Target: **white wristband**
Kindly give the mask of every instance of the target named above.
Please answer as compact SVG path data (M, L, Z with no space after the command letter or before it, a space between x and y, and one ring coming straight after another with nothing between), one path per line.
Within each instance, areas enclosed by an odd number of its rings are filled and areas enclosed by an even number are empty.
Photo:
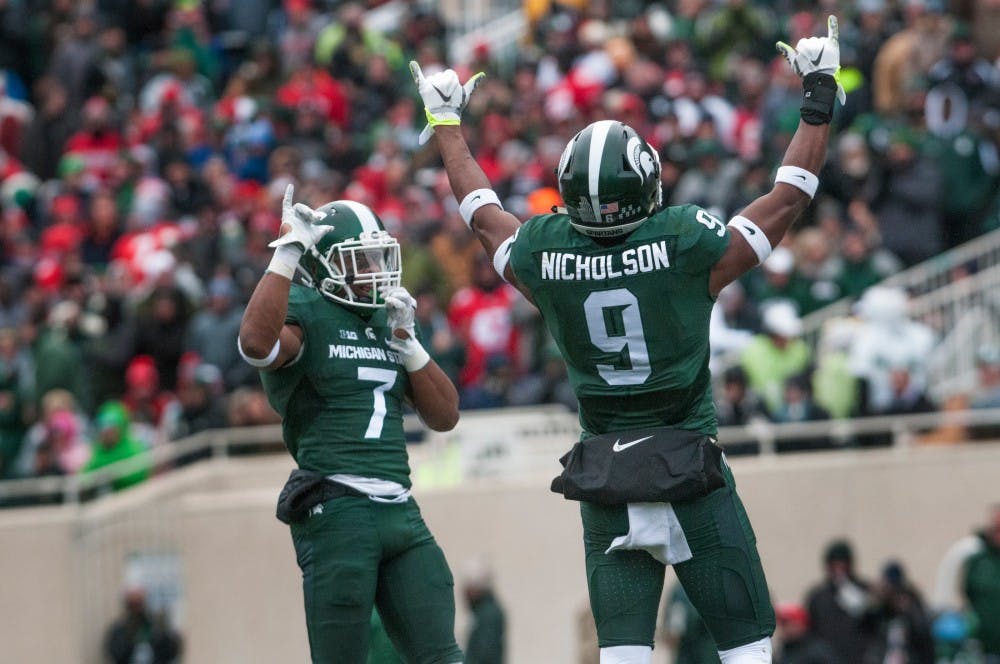
M429 355L422 345L414 339L416 348L408 355L403 358L403 363L406 370L411 373L419 370L426 366L431 359Z
M291 280L294 276L299 261L303 254L302 250L295 246L289 245L281 245L275 249L274 253L266 271L277 274Z
M730 228L738 230L747 241L755 253L758 259L758 264L763 262L772 252L772 247L768 239L763 230L748 218L741 216L736 216L726 225Z
M280 346L280 339L276 341L270 353L264 358L254 358L247 356L242 348L240 339L237 337L238 349L239 353L244 360L249 364L257 368L267 367L273 363L279 354Z
M776 183L785 183L795 187L802 191L812 199L815 195L819 184L818 177L814 174L807 170L796 166L782 166L777 169L775 180Z
M491 189L482 188L474 190L465 196L460 204L459 209L461 215L467 226L471 229L471 225L474 214L478 209L486 205L493 204L497 205L502 211L503 207L496 193Z

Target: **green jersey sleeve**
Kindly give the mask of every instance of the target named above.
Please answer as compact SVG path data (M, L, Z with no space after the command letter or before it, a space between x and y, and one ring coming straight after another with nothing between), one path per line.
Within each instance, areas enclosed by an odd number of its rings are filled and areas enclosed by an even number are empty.
M689 274L697 274L711 271L715 264L728 248L731 236L727 227L722 221L702 208L695 205L686 205L671 209L673 219L671 224L677 233L677 268Z

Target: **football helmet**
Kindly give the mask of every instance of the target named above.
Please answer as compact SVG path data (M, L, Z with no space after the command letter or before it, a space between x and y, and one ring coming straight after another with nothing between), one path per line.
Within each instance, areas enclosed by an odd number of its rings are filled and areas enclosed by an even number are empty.
M316 210L324 216L314 223L333 226L334 230L326 234L300 258L298 269L305 285L316 289L326 298L346 305L367 308L380 308L385 306L383 293L400 285L401 275L400 247L397 240L386 231L382 222L369 207L353 201L340 200L325 204Z
M658 155L634 129L618 121L604 120L590 124L569 141L560 159L557 174L559 190L573 227L584 234L595 237L614 237L630 232L656 211L662 203L661 167Z

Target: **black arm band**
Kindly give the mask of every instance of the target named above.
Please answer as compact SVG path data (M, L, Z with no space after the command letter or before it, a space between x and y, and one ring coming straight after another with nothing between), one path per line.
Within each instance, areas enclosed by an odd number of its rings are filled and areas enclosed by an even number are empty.
M803 102L800 108L801 116L806 123L814 125L826 124L831 123L838 86L834 76L825 73L813 72L804 76L803 83L804 93Z

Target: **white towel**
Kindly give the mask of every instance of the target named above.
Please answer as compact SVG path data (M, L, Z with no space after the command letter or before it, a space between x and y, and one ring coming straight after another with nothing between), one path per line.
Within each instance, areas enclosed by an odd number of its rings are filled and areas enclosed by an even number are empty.
M606 553L618 550L645 550L658 561L666 565L681 563L692 558L692 553L680 523L670 503L628 503L627 507L629 523L629 530L627 534L614 539Z

